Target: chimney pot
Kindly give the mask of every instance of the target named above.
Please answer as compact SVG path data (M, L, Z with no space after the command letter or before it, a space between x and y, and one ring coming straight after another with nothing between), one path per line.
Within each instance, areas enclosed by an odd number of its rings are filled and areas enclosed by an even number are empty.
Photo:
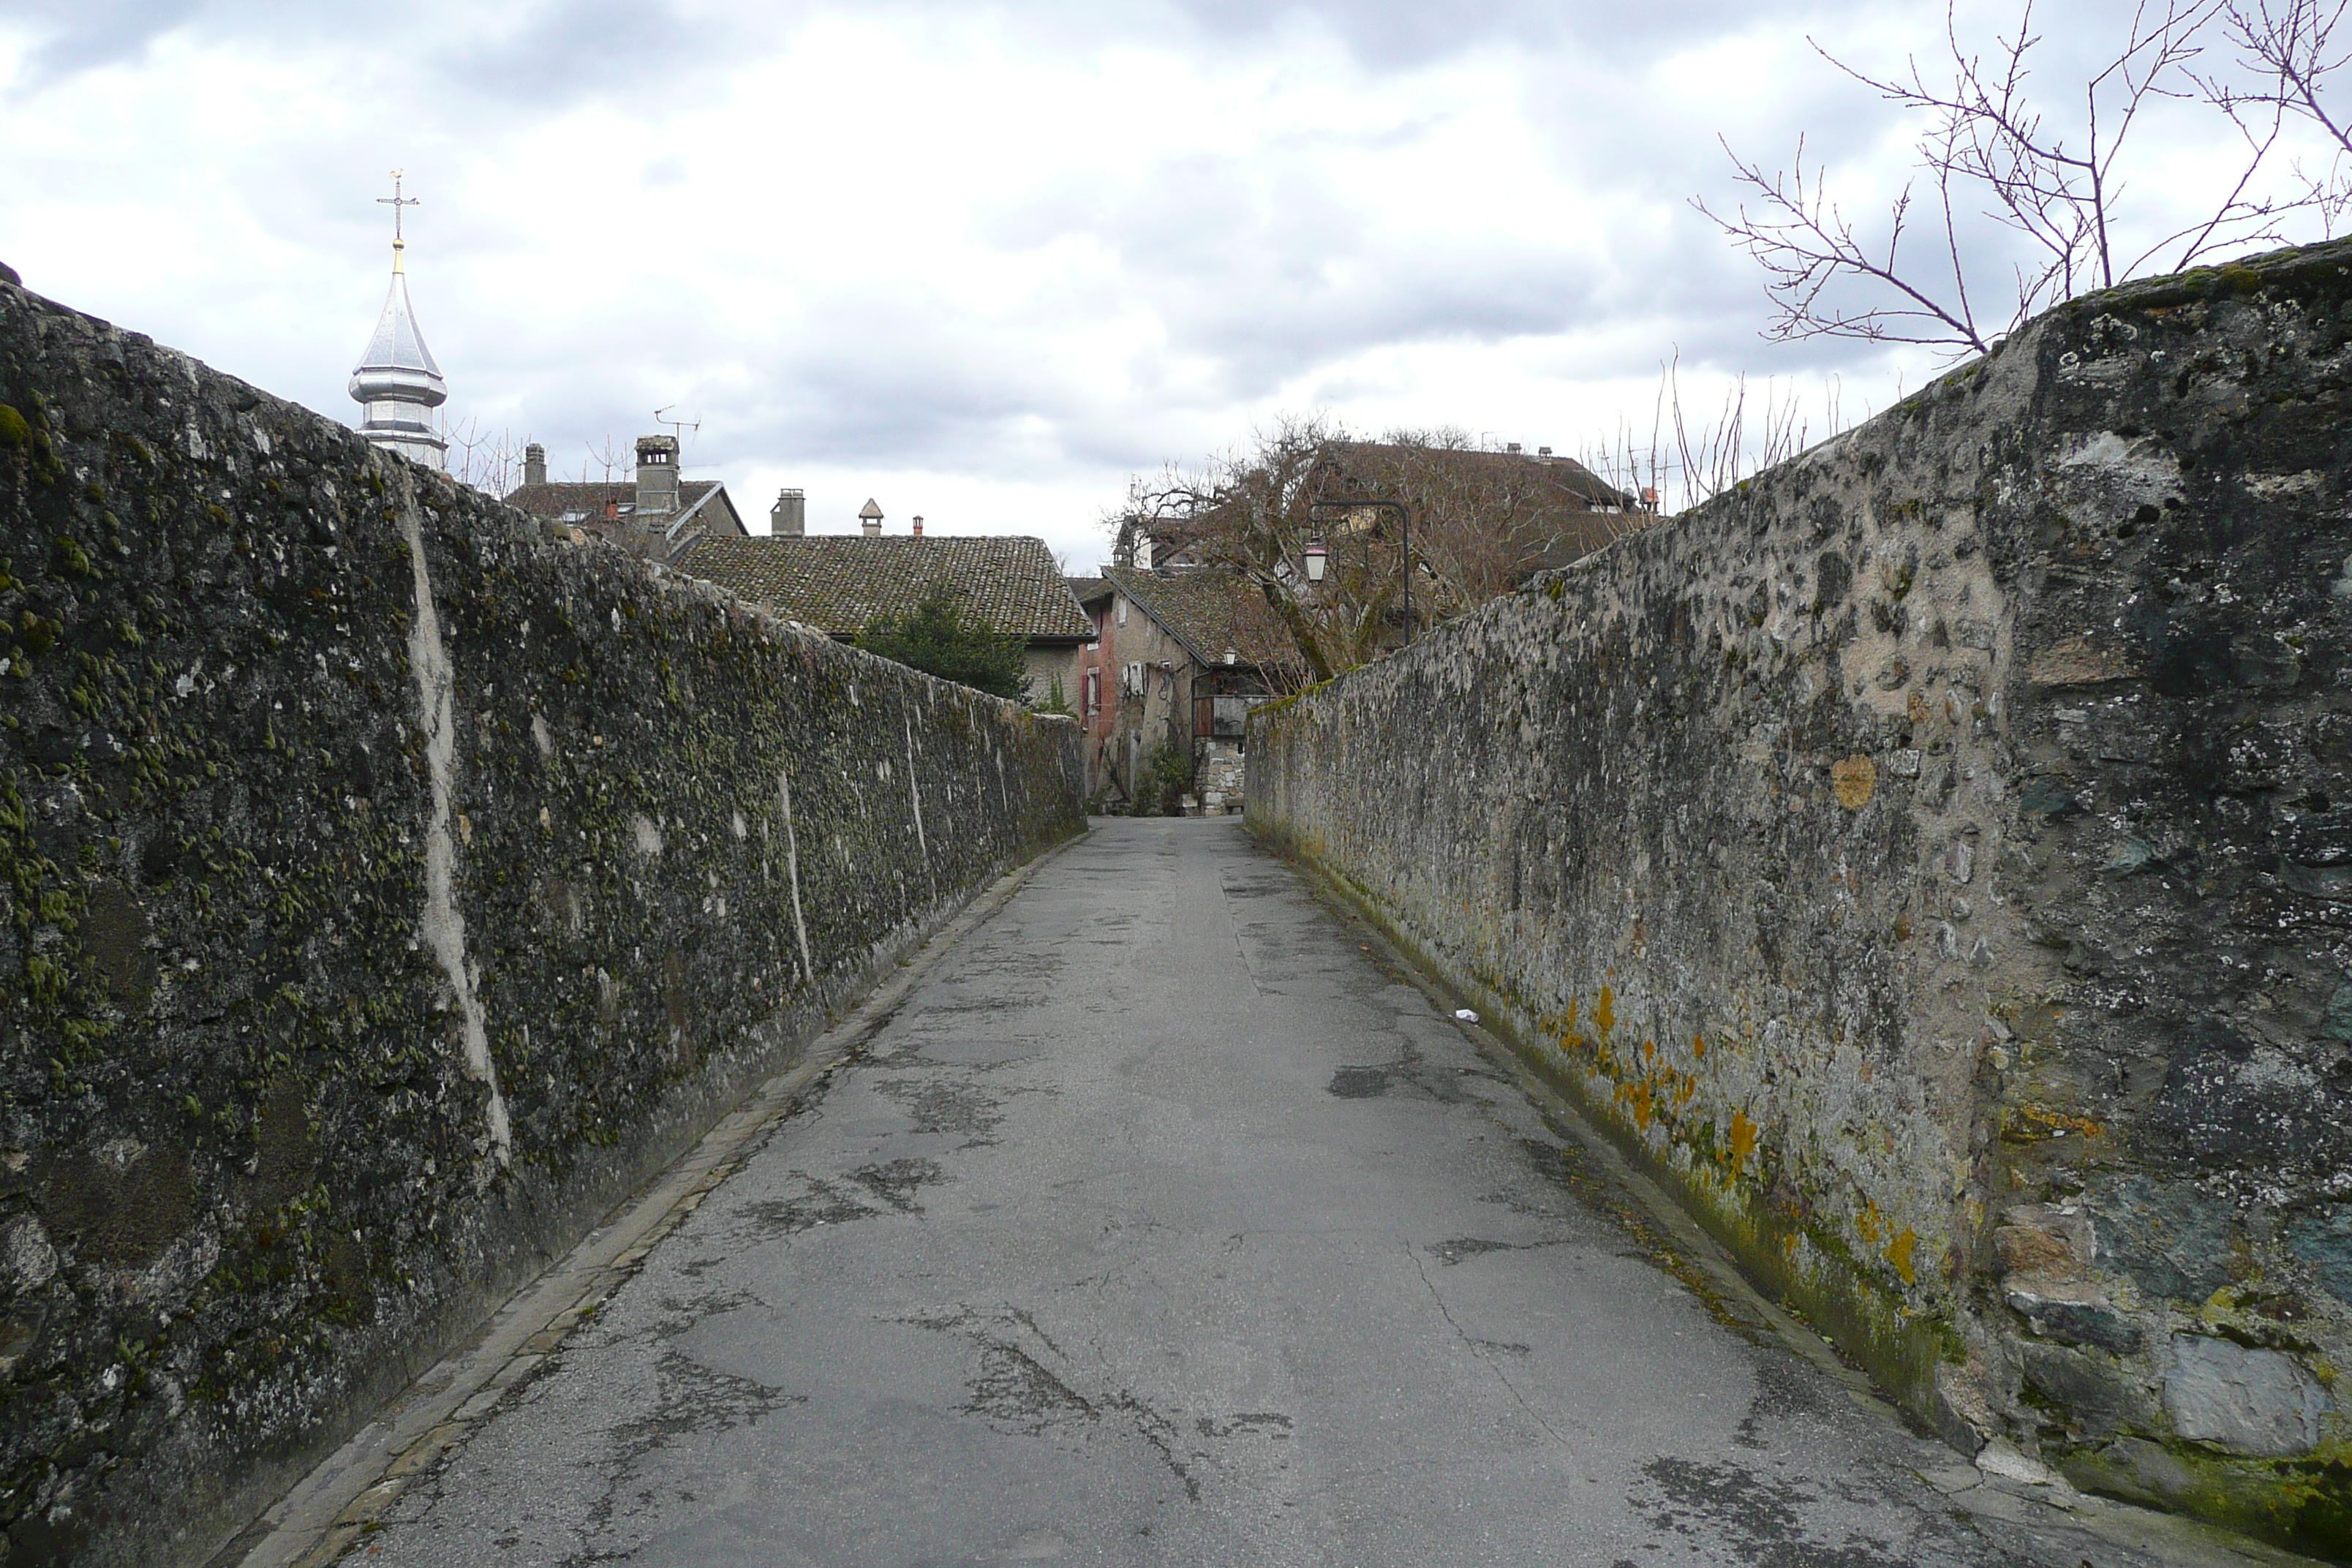
M1517 442L1511 442L1507 444L1507 452L1515 455L1521 453L1523 446Z
M671 436L655 435L637 437L635 444L636 473L635 519L643 524L678 510L678 441Z
M884 514L876 500L870 497L858 514L861 521L863 533L868 537L877 537L881 534Z
M801 537L805 535L805 499L803 490L796 488L782 488L771 511L772 535L781 537Z
M913 536L919 537L923 534L923 519L920 514L917 514L912 517L912 524L911 531Z
M524 457L524 484L529 485L541 485L547 482L546 453L543 445L533 441L526 446Z

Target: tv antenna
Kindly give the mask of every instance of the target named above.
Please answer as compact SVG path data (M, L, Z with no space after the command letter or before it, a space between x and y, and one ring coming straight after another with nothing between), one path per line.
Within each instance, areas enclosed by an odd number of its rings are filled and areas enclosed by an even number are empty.
M677 405L672 405L654 411L654 419L656 424L672 427L674 438L679 440L681 455L680 461L682 467L683 439L684 434L688 431L698 432L700 420L688 421L667 419L664 416Z

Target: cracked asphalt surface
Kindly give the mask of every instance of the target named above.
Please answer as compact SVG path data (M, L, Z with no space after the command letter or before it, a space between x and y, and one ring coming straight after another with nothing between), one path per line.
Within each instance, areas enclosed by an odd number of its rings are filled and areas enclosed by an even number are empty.
M347 1559L390 1564L890 1565L994 1563L1952 1565L2122 1563L2142 1559L1962 1514L1916 1473L1958 1463L1765 1335L1737 1332L1646 1254L1584 1161L1497 1063L1232 821L1110 821L1061 855L933 966L865 1051L648 1256L641 1270Z

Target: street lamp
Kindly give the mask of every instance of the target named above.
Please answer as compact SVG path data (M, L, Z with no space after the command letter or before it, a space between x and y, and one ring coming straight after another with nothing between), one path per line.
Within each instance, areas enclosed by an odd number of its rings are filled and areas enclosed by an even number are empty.
M1304 552L1307 578L1311 583L1320 583L1326 575L1328 555L1326 549L1320 540L1317 539L1308 543Z
M1409 513L1402 503L1387 500L1340 498L1310 502L1310 508L1381 509L1394 511L1400 520L1402 550L1403 557L1402 605L1405 626L1405 640L1409 645L1413 632L1411 584L1412 573ZM1310 580L1319 580L1316 546L1309 546L1308 566Z

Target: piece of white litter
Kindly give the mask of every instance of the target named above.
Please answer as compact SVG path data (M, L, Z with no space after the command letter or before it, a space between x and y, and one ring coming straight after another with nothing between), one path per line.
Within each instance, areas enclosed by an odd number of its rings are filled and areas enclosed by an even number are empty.
M1475 1024L1479 1022L1479 1015L1474 1010L1467 1008L1457 1008L1454 1015L1457 1020L1467 1023Z

